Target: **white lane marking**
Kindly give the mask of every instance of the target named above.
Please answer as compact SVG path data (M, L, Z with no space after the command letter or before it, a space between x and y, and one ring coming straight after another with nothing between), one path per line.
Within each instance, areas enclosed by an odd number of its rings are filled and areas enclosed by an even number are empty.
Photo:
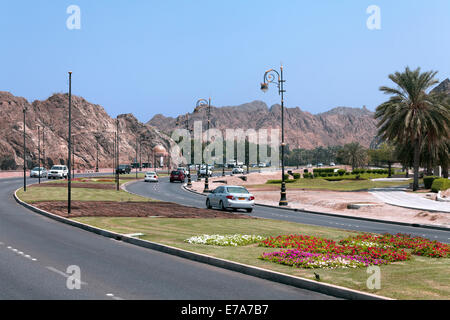
M37 259L32 257L29 255L25 255L25 253L14 248L10 246L7 247L7 248L15 253L18 253L16 254L21 255L33 261L37 261Z
M46 268L51 271L56 273L66 278L70 277L68 276L71 276L66 273L50 266L47 266ZM82 281L80 281L80 284L83 285L87 285L87 283Z
M109 293L108 293L105 295L115 300L124 300L123 298L117 297L113 295L115 294Z

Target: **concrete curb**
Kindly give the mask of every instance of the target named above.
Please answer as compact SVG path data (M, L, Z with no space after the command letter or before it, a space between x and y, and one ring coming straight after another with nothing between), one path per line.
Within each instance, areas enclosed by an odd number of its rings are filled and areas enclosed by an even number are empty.
M366 221L382 223L400 225L404 226L417 227L437 230L444 231L450 231L450 228L439 226L412 223L400 222L396 221L382 220L370 218L360 217L355 217L344 215L322 212L306 210L293 208L280 207L276 206L255 203L256 206L258 206L278 209L297 212L303 212L313 214L335 217ZM198 195L207 196L207 195L198 192L190 189L183 185L184 190Z
M121 234L99 228L65 218L51 213L33 206L19 199L16 192L22 188L18 188L14 193L14 199L21 205L34 212L55 220L99 235L142 247L173 255L195 261L260 278L296 287L321 293L340 298L354 300L393 300L393 299L373 294L363 292L338 286L319 282L303 278L288 275L277 272L235 262L189 251L157 243L131 237Z

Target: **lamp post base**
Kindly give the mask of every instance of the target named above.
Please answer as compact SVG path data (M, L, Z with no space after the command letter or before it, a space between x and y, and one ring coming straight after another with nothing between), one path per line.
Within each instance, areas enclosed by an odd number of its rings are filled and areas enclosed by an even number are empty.
M189 173L188 175L188 178L187 187L192 187L191 177Z
M281 189L281 195L279 203L279 206L287 206L288 204L288 202L286 196L286 189L285 182L282 182Z

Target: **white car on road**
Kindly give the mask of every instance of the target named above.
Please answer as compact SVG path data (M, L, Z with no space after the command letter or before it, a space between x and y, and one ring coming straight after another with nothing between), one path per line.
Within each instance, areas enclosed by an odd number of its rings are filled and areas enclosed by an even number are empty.
M158 182L159 180L158 181L158 176L156 172L152 171L148 172L146 172L144 180L144 182Z
M232 174L243 174L244 172L243 168L241 167L235 167L234 169L233 167Z
M47 177L48 174L46 169L43 167L34 167L30 172L30 176L31 178L36 177L40 178L39 177L40 175L41 179L43 177Z
M67 166L63 165L54 165L48 172L48 179L64 179L68 177L68 170Z
M240 186L221 186L213 190L207 197L206 202L206 206L209 210L213 207L217 207L222 210L230 208L234 210L239 209L245 209L248 213L252 212L255 203L254 202L255 197L244 187Z

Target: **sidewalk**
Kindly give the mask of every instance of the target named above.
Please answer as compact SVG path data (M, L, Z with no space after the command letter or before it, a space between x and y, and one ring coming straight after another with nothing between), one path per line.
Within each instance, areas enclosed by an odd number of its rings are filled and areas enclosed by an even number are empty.
M435 201L428 199L422 197L421 195L408 193L398 189L392 188L382 188L378 189L373 189L368 192L378 199L388 204L407 208L450 213L450 204L448 203Z

